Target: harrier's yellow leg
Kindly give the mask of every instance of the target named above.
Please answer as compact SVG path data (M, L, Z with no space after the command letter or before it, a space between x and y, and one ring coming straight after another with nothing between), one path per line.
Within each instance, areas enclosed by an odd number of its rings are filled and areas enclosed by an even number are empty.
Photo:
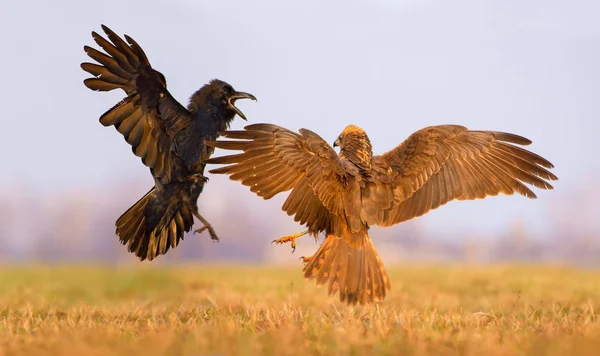
M309 233L309 231L307 230L300 233L295 234L282 237L282 238L275 240L272 241L272 243L282 244L284 243L291 242L292 252L292 253L295 251L296 247L295 239L296 239Z

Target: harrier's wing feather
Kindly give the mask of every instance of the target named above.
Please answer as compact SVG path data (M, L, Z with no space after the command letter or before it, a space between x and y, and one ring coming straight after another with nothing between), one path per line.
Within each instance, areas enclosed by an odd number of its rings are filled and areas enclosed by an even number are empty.
M398 147L378 157L379 166L390 169L391 182L389 186L393 194L393 204L379 205L384 212L371 222L384 226L388 226L420 216L454 199L461 200L479 199L500 194L509 195L517 193L533 199L537 196L524 184L529 184L542 189L553 189L548 180L554 180L558 178L546 169L554 166L545 159L514 144L527 145L532 141L517 135L493 131L471 131L461 126L445 125L430 127L417 131Z
M242 153L212 158L204 162L212 164L228 164L225 166L210 170L211 173L230 175L230 179L239 181L243 184L250 187L251 191L268 200L281 192L292 190L282 208L287 214L295 216L295 220L307 225L310 231L322 231L331 221L331 215L343 216L343 201L341 197L345 172L335 152L321 137L309 130L301 129L299 134L275 125L265 124L247 125L243 131L227 131L220 133L223 137L237 140L206 141L208 145L218 148L244 151Z

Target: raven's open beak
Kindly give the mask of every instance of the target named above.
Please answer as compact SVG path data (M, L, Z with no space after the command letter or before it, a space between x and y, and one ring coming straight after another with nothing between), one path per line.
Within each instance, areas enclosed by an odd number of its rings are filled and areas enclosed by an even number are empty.
M243 119L247 121L247 119L243 113L234 105L236 100L241 99L251 99L257 101L256 97L251 94L243 92L234 92L229 98L227 103L228 103L229 108L231 109L238 115Z

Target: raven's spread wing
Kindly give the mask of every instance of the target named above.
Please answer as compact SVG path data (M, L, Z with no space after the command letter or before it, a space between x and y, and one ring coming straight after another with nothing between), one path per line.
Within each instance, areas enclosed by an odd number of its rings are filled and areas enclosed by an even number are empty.
M207 159L204 163L215 164L226 164L226 166L210 170L211 173L230 175L230 179L239 181L250 188L250 190L265 199L269 199L279 193L292 190L282 207L289 215L294 215L296 221L306 225L311 233L319 232L331 227L332 219L344 216L344 201L343 197L348 174L332 147L316 134L306 129L301 129L299 134L278 126L269 124L253 124L245 127L243 131L227 131L220 133L224 137L235 139L235 141L229 140L206 141L207 145L218 148L244 151L241 153Z
M101 25L110 42L96 32L92 32L93 38L106 54L88 46L83 47L87 54L100 64L86 63L81 64L82 69L95 76L85 80L84 84L90 89L100 91L109 91L115 89L123 89L128 96L100 117L100 122L105 126L114 125L132 147L134 154L141 157L142 161L163 184L172 180L173 171L181 162L174 151L173 136L176 133L168 128L182 126L175 124L177 121L190 122L192 117L189 111L173 98L167 90L165 76L152 68L143 50L133 39L126 35L127 43L106 26Z
M473 131L461 126L449 125L427 127L414 133L404 142L392 150L380 156L374 157L374 162L379 162L380 169L389 169L388 185L393 195L393 204L380 207L383 212L374 222L381 226L388 226L420 216L452 200L468 200L479 199L500 194L510 195L518 193L529 198L537 197L524 183L543 189L553 189L547 180L557 180L556 176L544 168L553 168L552 164L545 159L516 145L529 145L532 141L513 134L491 131Z

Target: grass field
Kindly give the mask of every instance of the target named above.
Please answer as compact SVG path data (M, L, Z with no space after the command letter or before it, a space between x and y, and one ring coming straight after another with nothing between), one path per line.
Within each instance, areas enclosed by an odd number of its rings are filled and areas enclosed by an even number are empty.
M193 266L146 268L73 266L49 267L0 267L0 355L197 355L212 354L239 355L346 354L416 355L427 354L456 355L569 355L598 354L600 347L600 272L541 266L408 266L389 268L392 290L386 301L378 305L349 308L301 277L300 268Z

